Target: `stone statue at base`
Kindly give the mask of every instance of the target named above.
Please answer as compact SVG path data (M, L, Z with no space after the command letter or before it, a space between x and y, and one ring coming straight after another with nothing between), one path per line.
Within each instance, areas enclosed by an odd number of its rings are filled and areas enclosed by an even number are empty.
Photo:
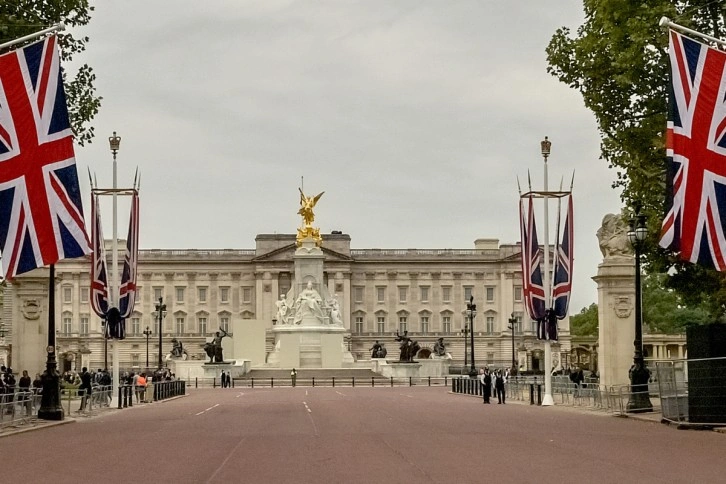
M604 259L616 257L631 257L633 254L632 246L628 239L627 234L628 228L621 215L611 214L606 214L602 220L602 224L596 234L599 242L599 246Z
M413 362L414 358L420 349L418 342L414 341L407 335L407 330L401 336L397 330L396 337L396 341L400 341L400 351L399 362Z
M322 325L324 318L322 308L322 299L319 293L313 288L312 284L309 280L306 287L297 298L295 302L295 314L293 322L297 325L301 324L306 319L313 318Z
M343 325L340 309L339 302L336 294L330 303L331 307L330 312L330 323L336 325Z
M172 359L179 359L186 360L188 359L188 355L187 351L183 347L183 343L175 338L172 338L172 347L171 351L167 356L167 360Z
M447 356L446 350L446 346L443 340L445 338L441 337L440 337L434 345L433 348L433 355L440 357L444 357Z
M216 333L212 341L204 344L204 349L208 357L210 357L210 361L207 363L220 363L224 362L223 356L222 341L223 337L229 337L229 335L224 329L220 328Z

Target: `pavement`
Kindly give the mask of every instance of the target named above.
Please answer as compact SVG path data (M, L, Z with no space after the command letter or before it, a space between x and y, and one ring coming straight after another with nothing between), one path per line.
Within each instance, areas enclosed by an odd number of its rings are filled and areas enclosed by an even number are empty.
M656 417L616 418L605 412L565 406L541 407L513 401L503 405L483 405L480 398L453 394L443 387L299 388L191 389L185 398L102 413L95 417L75 420L75 425L59 425L2 439L4 458L15 465L3 467L3 482L64 483L90 482L217 483L360 483L443 482L451 483L512 482L564 483L681 482L723 482L722 456L726 453L726 438L714 432L684 432L659 423ZM33 464L17 465L30 457Z

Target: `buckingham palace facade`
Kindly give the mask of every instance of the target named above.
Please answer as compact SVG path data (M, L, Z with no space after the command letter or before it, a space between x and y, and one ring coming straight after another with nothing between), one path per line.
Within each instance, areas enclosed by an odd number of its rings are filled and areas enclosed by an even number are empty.
M535 328L524 312L519 244L500 244L497 239L478 239L470 249L351 249L351 236L341 233L323 234L324 276L328 292L338 297L346 331L345 341L357 361L369 359L371 347L377 340L386 345L389 358L399 356L395 333L406 329L424 350L430 350L436 340L442 336L453 359L452 367L462 366L469 357L470 324L466 315L466 303L472 295L477 306L474 327L476 365L510 366L515 362L520 369L544 369L544 346L535 338ZM295 280L293 257L296 246L295 234L261 234L255 238L255 249L146 249L139 252L137 296L134 312L126 322L127 339L112 344L119 344L120 368L139 369L158 365L160 330L163 355L171 350L173 337L182 342L191 358L204 359L203 344L220 327L227 329L233 320L265 320L268 328L267 351L272 349L271 329L275 323L276 300L290 289ZM92 312L89 301L90 258L60 261L56 266L56 317L57 351L60 371L79 371L82 365L97 369L111 363L111 351L107 346L105 358L101 320ZM15 371L40 372L44 366L42 329L47 317L47 270L38 270L19 277L4 289L3 319L6 334L4 340ZM565 362L570 350L569 319L560 322L560 342L553 346L553 367ZM161 297L167 309L160 328L156 305ZM510 326L510 318L514 323L514 338Z

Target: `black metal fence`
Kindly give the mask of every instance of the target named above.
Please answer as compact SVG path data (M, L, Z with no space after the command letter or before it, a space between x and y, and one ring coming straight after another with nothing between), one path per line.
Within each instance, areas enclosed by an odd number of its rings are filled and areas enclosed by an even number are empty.
M186 382L183 380L176 380L174 381L166 381L157 383L153 383L153 400L158 401L177 396L186 395Z
M528 391L530 404L542 405L543 382L535 377L527 380L523 379L519 380L511 380L505 388L505 392L510 395L512 390L516 390L518 394L523 390ZM479 396L483 396L483 386L478 378L452 378L452 393L458 393Z

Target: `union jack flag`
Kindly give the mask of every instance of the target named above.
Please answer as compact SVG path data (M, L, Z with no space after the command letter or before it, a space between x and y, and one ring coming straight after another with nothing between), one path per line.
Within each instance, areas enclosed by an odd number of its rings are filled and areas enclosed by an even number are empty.
M134 191L132 197L130 221L121 283L119 291L119 310L123 319L130 317L134 307L137 287L138 234L138 223L139 201L138 192Z
M574 243L572 226L573 220L573 204L572 195L570 195L568 201L568 206L565 218L564 227L562 234L562 238L557 245L555 252L552 293L553 299L553 308L557 319L564 319L567 315L568 308L572 286L573 254ZM557 234L559 234L559 212L558 214Z
M91 258L91 306L93 310L100 318L105 319L109 308L108 297L108 290L107 267L106 254L102 229L98 195L92 195L91 207L93 223L92 230L92 236L93 252Z
M681 259L715 268L720 271L726 270L726 238L723 233L726 222L726 54L671 30L669 45L671 73L669 112L667 127L666 152L668 160L667 197L667 212L662 224L660 246L680 252Z
M523 295L526 308L531 320L541 320L545 314L545 298L542 275L540 264L542 257L542 252L538 243L533 206L533 197L528 196L528 210L525 214L524 199L520 197L520 226L521 232Z
M6 278L11 278L34 269L52 264L62 259L80 257L92 252L84 224L82 205L74 155L72 134L63 86L56 36L50 36L43 40L0 56L0 245L2 252L2 265Z

